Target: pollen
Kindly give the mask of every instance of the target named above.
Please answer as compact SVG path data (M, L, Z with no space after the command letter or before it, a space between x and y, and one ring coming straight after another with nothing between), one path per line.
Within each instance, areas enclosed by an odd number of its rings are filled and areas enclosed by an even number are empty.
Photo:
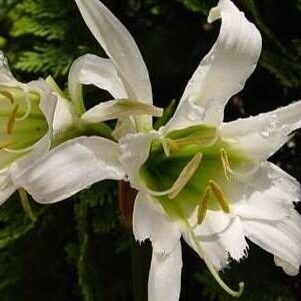
M225 177L229 183L231 180L231 176L230 172L231 168L227 151L223 148L221 148L220 151L220 155L222 164Z
M11 112L11 113L8 120L7 125L7 134L10 135L14 132L13 131L15 124L18 112L19 106L20 105L16 104Z
M176 198L181 191L190 180L193 176L199 167L202 159L202 153L197 153L189 162L183 169L180 174L178 178L172 186L168 195L169 199L173 199Z
M224 192L217 182L213 181L215 180L211 180L210 179L209 184L214 195L219 205L223 212L228 213L230 213L229 201L228 200L225 193Z

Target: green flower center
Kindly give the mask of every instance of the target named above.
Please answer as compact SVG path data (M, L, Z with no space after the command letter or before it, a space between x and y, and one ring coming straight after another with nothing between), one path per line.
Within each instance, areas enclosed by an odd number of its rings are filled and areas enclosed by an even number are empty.
M162 146L162 141L157 140L153 141L148 159L140 169L140 174L146 185L150 190L158 192L166 191L166 193L159 194L154 194L169 216L176 219L186 219L198 207L198 218L200 224L205 217L207 209L216 210L221 210L226 213L230 212L230 207L231 201L226 193L227 189L236 178L233 176L234 170L236 175L239 171L249 169L252 165L251 160L240 150L234 147L235 145L223 140L219 135L218 129L212 126L199 125L184 129L173 131L167 134L166 139L166 144ZM165 149L169 148L169 154Z
M48 129L48 124L44 115L39 106L40 102L40 97L37 92L29 91L25 91L20 87L10 87L0 86L0 168L5 167L16 159L29 151L31 146L43 137L46 133Z

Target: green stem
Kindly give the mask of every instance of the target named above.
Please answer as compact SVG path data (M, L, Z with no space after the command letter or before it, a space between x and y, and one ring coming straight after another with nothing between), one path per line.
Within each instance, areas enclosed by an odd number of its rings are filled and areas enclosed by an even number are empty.
M26 191L22 188L21 188L17 190L19 194L22 207L25 213L33 223L34 222L38 219L37 218L31 208L28 196Z

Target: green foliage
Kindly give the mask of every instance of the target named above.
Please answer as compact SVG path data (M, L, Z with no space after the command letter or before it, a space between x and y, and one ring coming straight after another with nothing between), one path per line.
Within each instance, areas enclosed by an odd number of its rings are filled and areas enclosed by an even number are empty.
M78 25L76 21L79 15L74 15L75 4L67 1L53 0L54 1L34 0L25 0L21 1L17 1L17 4L9 9L9 17L11 24L9 35L16 40L17 45L11 55L14 70L30 74L38 74L46 76L51 73L55 78L65 77L74 59L88 50L81 45L81 34L76 32Z
M67 74L72 63L73 59L70 55L68 51L62 47L56 47L55 45L51 45L43 44L44 45L34 46L32 51L20 51L18 54L18 58L15 64L14 63L14 68L20 71L30 73L34 73L51 74L55 77L63 76Z
M218 2L216 1L208 0L202 1L204 0L176 0L182 3L186 8L194 12L200 12L206 15L207 15L211 7L212 7Z

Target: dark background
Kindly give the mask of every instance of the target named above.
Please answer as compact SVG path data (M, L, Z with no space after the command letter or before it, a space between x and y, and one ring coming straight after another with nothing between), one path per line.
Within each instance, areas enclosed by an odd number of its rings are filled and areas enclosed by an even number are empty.
M61 203L49 206L40 206L32 202L33 209L38 218L36 222L31 222L23 212L17 196L13 197L0 208L0 300L16 301L54 300L58 301L127 300L146 301L147 276L150 256L150 247L147 243L141 247L134 242L130 229L126 227L118 208L116 183L105 182L96 185ZM217 38L220 24L207 25L206 18L209 8L215 5L217 1L199 0L106 0L106 4L131 32L140 48L150 73L156 105L165 107L174 99L179 100L187 82L203 56L207 53ZM84 24L74 2L69 0L0 0L0 46L7 55L14 74L22 81L26 81L51 74L62 87L66 87L68 71L73 60L84 53L104 54ZM256 24L263 36L263 51L258 67L248 81L244 90L232 98L226 108L226 120L249 116L274 109L301 98L301 38L300 34L301 16L301 0L238 0L234 3ZM301 300L301 290L300 277L288 277L278 268L274 266L272 255L266 253L250 243L249 258L224 271L223 278L235 288L241 279L247 284L241 300L284 301ZM181 300L233 300L220 289L201 260L184 244ZM301 181L300 134L296 133L292 140L270 159ZM89 87L86 91L87 107L104 99L108 96Z

